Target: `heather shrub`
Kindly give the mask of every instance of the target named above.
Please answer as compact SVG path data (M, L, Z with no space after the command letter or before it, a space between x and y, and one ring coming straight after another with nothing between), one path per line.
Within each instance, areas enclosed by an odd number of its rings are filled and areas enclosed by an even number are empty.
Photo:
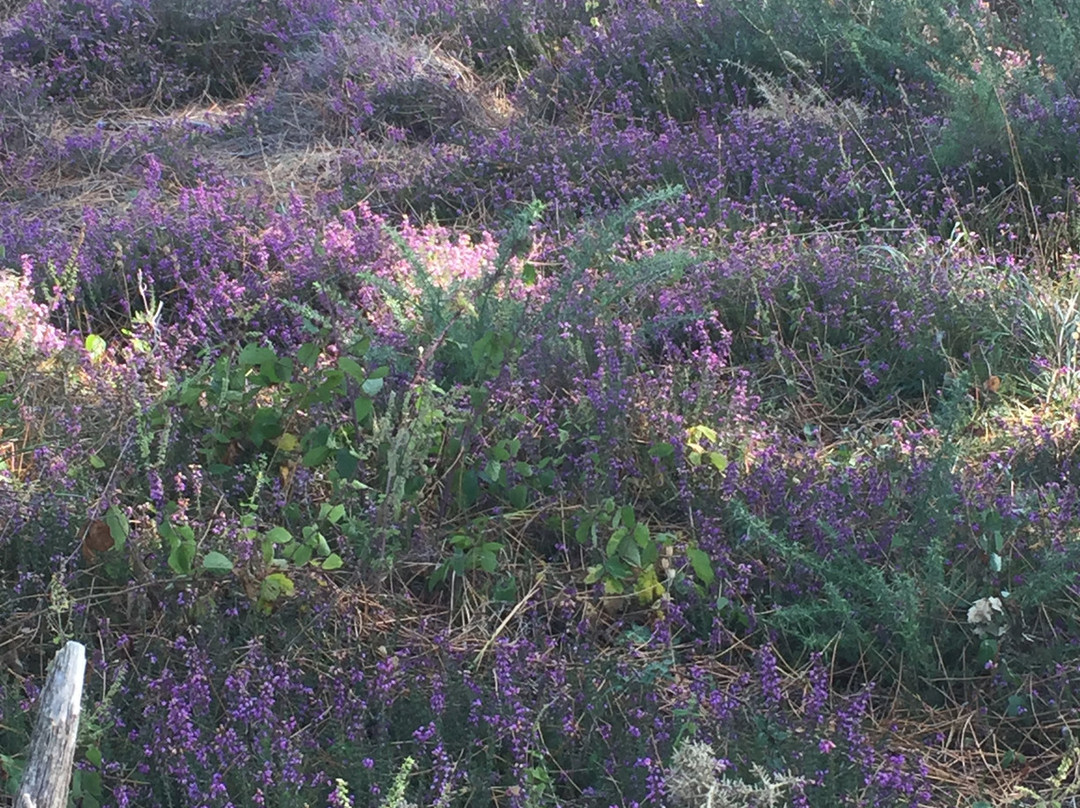
M840 98L899 101L896 78L898 70L905 81L936 89L940 74L964 70L968 62L967 41L959 21L939 5L916 0L863 10L844 4L825 5L814 2L732 4L722 0L701 3L681 2L658 4L612 3L582 43L541 66L527 84L526 97L537 111L549 117L594 105L625 116L668 116L684 122L726 110L737 103L762 101L739 75L740 64L784 78L796 64L807 65L817 80Z
M384 0L355 11L356 18L387 33L402 36L420 36L430 40L437 39L440 47L481 74L504 85L513 86L527 76L543 58L556 54L566 41L578 37L590 17L608 3L580 3L574 2L530 3L523 0L437 0L421 3Z
M324 37L315 51L290 61L289 66L262 92L257 102L246 113L247 123L256 122L263 135L281 133L293 141L309 142L322 136L345 144L360 138L398 142L448 138L451 132L474 128L491 128L498 117L484 102L479 82L470 69L444 52L421 41L410 41L395 35L373 31L361 22L354 22Z
M225 5L192 3L183 5L146 0L134 3L91 0L75 4L29 3L17 12L0 41L0 61L12 67L30 71L49 97L58 102L75 102L89 110L102 109L102 103L174 105L205 94L221 98L233 97L253 83L288 50L312 43L332 16L332 6L324 3L233 2Z

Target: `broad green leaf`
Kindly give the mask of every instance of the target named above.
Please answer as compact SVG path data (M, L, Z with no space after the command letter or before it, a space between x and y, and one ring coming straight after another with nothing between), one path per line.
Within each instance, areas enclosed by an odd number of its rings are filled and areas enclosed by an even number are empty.
M295 590L295 583L285 574L280 572L268 575L263 581L260 588L260 598L265 601L270 602L276 601L281 596L291 596Z
M361 389L367 396L376 396L382 388L384 384L384 378L368 378L361 384Z
M492 590L492 600L503 603L514 603L517 599L517 586L516 579L511 575L507 575L499 579Z
M633 574L633 570L626 562L616 556L607 560L604 565L609 575L620 580L628 578Z
M427 586L428 591L432 591L444 581L449 571L449 564L446 561L438 566L429 578Z
M640 549L633 541L626 539L619 545L619 556L634 567L640 567L642 559Z
M478 476L476 472L470 469L463 472L461 476L460 487L458 493L460 507L464 509L472 507L477 501L479 497L480 489Z
M628 530L624 527L620 527L613 531L608 540L605 549L605 555L612 557L617 553L622 541L627 535Z
M362 423L366 421L374 412L374 405L370 398L362 397L357 397L354 402L354 412L357 422Z
M126 541L130 534L130 524L124 512L118 507L113 504L106 512L104 520L109 529L110 534L114 541L114 549L122 550Z
M359 463L359 458L355 451L346 447L343 447L337 451L335 458L335 471L339 478L343 480L351 480L355 478Z
M285 432L271 442L280 450L286 452L293 452L298 450L300 446L300 440L295 434Z
M698 548L691 548L687 551L687 555L696 576L706 586L710 586L715 579L715 572L712 566L711 560L707 553Z
M311 547L307 545L299 545L292 557L292 561L296 566L301 567L307 565L313 555L313 551Z
M271 367L278 358L272 349L254 344L249 344L242 349L239 356L240 363L247 366L253 366L257 365Z
M337 364L338 368L361 384L365 382L367 375L362 366L354 359L348 356L340 356Z
M104 461L96 454L92 454L89 458L89 461L92 467L99 470L104 468L106 465Z
M526 506L528 501L528 487L523 484L518 484L511 488L507 495L510 502L513 507L519 510L523 510Z
M335 553L331 553L321 564L322 570L331 571L341 568L343 566L343 562L339 555Z
M193 570L193 564L196 551L196 546L194 541L183 541L176 544L169 556L167 560L168 565L177 575L189 575Z
M265 538L276 544L285 543L291 541L293 538L292 534L286 529L280 526L276 526L265 532Z
M231 560L223 554L217 551L210 551L203 556L202 563L202 567L207 570L216 571L229 571L233 569L233 564Z
M649 543L650 537L650 532L647 524L638 522L633 529L633 540L638 546L643 548Z
M304 366L308 368L314 367L320 354L320 349L316 344L308 343L301 346L297 352L297 360Z
M100 336L92 333L85 337L84 346L92 361L98 361L106 351L107 345L106 341Z
M728 467L729 463L728 458L722 453L714 451L709 451L707 455L710 461L718 471L723 472Z
M325 461L329 456L331 451L328 446L323 445L313 447L305 453L301 461L304 466L311 468L319 465Z
M326 520L332 524L337 524L345 515L345 506L339 503L330 508L326 515Z

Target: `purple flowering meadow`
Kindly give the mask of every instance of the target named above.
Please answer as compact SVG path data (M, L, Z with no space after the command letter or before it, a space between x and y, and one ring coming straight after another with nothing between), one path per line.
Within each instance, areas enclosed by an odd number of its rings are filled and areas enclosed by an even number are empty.
M88 647L87 687L71 786L75 806L372 808L1058 805L1076 794L1080 711L1080 157L1080 27L1057 3L756 1L706 0L228 0L18 0L0 4L0 806L15 796L49 660L68 638Z

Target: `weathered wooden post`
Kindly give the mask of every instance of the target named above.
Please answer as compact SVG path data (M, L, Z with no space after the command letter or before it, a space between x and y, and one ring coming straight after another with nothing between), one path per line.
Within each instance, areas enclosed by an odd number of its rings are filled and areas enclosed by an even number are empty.
M69 640L52 661L40 699L39 713L31 738L27 763L23 772L15 808L66 808L67 804L77 737L85 670L85 646Z

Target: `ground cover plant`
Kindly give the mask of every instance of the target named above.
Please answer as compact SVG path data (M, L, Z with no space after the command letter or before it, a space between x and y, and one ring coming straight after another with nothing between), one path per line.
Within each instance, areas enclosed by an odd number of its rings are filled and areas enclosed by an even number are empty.
M73 806L472 806L1068 806L1080 792L1080 309L1077 10L1071 2L980 3L679 0L440 0L27 3L0 3L0 803L15 793L48 660L67 638L86 643L90 662L72 794Z

